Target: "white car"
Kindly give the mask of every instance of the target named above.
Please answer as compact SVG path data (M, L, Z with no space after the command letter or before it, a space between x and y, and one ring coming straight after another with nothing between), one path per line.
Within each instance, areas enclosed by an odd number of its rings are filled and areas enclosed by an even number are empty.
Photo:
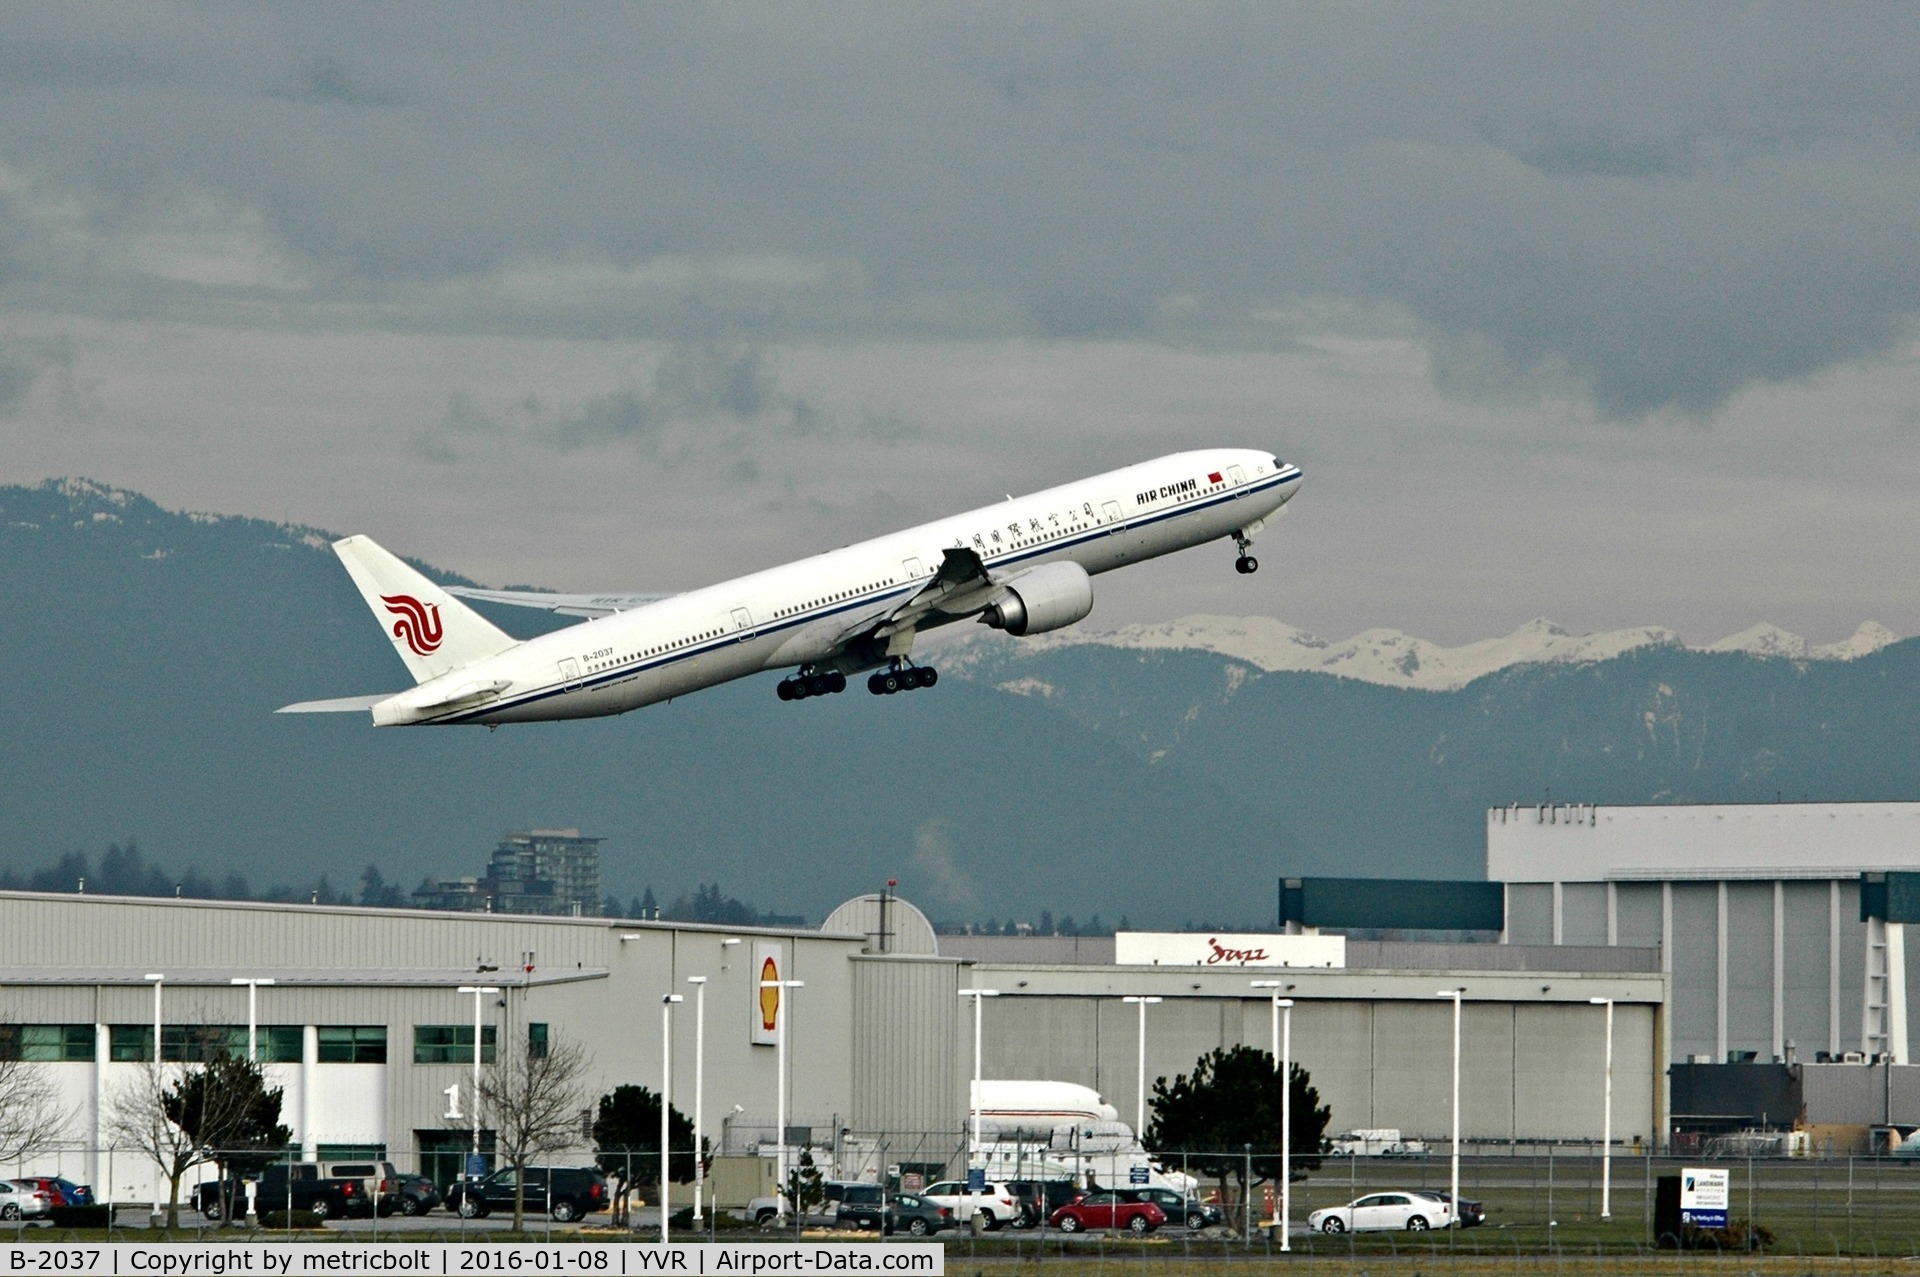
M31 1186L8 1180L0 1180L0 1219L15 1220L47 1217L51 1211L51 1200L48 1195Z
M1311 1213L1308 1218L1308 1228L1331 1234L1347 1232L1397 1230L1423 1231L1428 1229L1450 1227L1453 1221L1451 1207L1444 1201L1411 1192L1383 1192L1366 1195L1346 1205L1322 1209Z
M1006 1183L987 1181L984 1193L969 1192L965 1181L944 1181L931 1185L918 1194L935 1205L950 1209L956 1222L969 1223L977 1212L982 1216L984 1228L990 1231L1019 1220L1021 1213L1021 1203Z

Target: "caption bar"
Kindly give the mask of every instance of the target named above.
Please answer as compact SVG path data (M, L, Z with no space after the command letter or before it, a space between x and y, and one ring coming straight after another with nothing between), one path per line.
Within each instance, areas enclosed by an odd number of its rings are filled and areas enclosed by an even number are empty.
M0 1277L232 1277L308 1277L327 1274L430 1274L439 1277L492 1277L496 1274L566 1274L605 1277L792 1274L877 1273L944 1275L945 1248L937 1243L824 1243L684 1244L392 1243L388 1244L221 1242L203 1244L110 1242L0 1245Z

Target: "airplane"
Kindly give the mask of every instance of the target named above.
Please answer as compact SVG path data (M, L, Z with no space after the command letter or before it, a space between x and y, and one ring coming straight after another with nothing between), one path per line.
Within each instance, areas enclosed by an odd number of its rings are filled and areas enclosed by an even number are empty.
M868 691L880 695L935 686L938 671L911 659L917 635L969 617L1018 637L1074 625L1092 611L1092 575L1221 539L1235 543L1237 572L1257 571L1250 544L1300 488L1302 470L1262 450L1216 449L1173 454L685 593L575 595L438 586L364 535L344 538L332 546L417 684L406 691L291 704L277 713L369 711L376 726L484 724L574 719L618 714L767 670L794 669L775 689L783 702L843 692L850 676L872 669ZM584 623L521 641L496 627L461 599L529 607L588 619Z

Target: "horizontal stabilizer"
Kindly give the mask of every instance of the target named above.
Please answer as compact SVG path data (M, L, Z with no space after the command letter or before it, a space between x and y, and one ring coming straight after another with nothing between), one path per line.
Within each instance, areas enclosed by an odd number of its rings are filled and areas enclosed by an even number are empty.
M448 586L447 593L472 600L538 609L564 615L597 618L628 610L675 596L670 593L625 593L565 594L536 591L491 590L478 588Z
M395 693L387 692L375 694L297 703L281 707L275 713L310 713L367 712L376 704L392 697Z

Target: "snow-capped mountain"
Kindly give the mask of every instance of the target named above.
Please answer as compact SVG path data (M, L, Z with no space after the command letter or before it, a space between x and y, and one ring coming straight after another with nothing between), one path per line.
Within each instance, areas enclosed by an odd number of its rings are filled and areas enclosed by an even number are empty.
M1025 641L1034 648L1059 648L1090 644L1137 650L1199 650L1233 658L1267 672L1317 672L1388 686L1435 691L1455 690L1493 672L1521 664L1602 662L1639 648L1660 647L1807 660L1853 660L1898 641L1896 634L1870 621L1841 643L1817 646L1774 625L1764 623L1703 647L1688 648L1671 629L1649 626L1579 636L1545 619L1535 619L1506 636L1450 648L1391 629L1373 629L1334 643L1272 618L1199 615L1161 624L1129 626L1106 632L1070 630Z

